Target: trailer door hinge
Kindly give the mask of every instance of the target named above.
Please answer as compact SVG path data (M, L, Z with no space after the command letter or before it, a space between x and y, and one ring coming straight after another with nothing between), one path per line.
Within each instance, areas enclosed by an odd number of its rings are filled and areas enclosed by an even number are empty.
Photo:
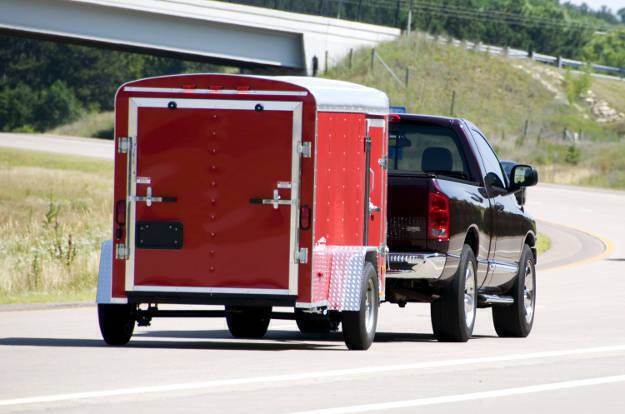
M129 250L126 246L125 244L116 244L115 255L116 259L121 260L128 260L129 256Z
M307 264L308 262L308 248L300 248L296 255L296 262L302 264Z
M310 158L311 156L311 142L307 141L303 142L298 143L298 152L305 158Z
M378 160L378 164L384 169L385 169L386 171L388 162L388 158L386 155Z
M117 152L120 153L128 153L130 145L129 142L129 138L127 137L119 137L118 140Z

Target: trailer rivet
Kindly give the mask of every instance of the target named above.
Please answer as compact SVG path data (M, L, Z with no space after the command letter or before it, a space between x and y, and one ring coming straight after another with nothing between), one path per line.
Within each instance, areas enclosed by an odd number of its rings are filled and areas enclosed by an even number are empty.
M209 253L210 255L214 255L215 254L215 250L210 250Z
M212 187L214 187L218 184L214 181L212 181L211 184Z
M211 204L215 205L216 203L216 199L212 198L214 199L211 199Z
M215 269L215 267L214 266L210 266L209 269L210 271L214 271Z
M210 234L211 237L215 237L216 235L216 233L212 232Z
M215 215L211 215L210 218L211 220L215 220L216 216L215 218Z
M216 165L212 165L211 167L211 171L217 171L217 169Z

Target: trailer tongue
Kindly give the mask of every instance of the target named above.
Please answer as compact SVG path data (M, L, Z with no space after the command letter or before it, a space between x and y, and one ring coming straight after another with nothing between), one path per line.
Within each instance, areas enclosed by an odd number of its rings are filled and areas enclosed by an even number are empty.
M297 310L290 315L273 313L273 317L297 319L301 331L328 331L342 322L346 342L351 349L368 349L374 336L379 301L383 296L386 181L387 99L382 92L350 83L311 78L267 78L224 75L183 75L134 81L121 87L116 98L116 136L114 240L103 244L97 298L102 335L109 344L121 344L129 342L135 322L146 325L153 316L226 316L231 333L237 337L263 337L272 314L272 306L290 306ZM161 303L226 305L224 310L158 310Z

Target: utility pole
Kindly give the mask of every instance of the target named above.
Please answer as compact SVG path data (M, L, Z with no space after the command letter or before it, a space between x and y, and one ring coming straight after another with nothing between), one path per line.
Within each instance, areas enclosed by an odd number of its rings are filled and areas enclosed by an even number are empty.
M412 9L413 1L414 0L410 0L409 3L408 15L406 32L408 36L411 32Z

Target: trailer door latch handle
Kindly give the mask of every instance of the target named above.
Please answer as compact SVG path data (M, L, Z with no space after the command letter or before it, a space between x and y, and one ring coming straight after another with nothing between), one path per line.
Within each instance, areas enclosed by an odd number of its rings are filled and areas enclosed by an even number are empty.
M278 205L294 205L293 200L282 200L278 189L274 189L273 194L273 199L252 198L249 200L251 204L273 204L274 209L278 209Z
M168 197L152 196L152 188L148 185L146 192L146 196L135 196L131 197L131 201L140 202L146 202L146 204L149 208L154 202L176 202L178 198L174 197Z

